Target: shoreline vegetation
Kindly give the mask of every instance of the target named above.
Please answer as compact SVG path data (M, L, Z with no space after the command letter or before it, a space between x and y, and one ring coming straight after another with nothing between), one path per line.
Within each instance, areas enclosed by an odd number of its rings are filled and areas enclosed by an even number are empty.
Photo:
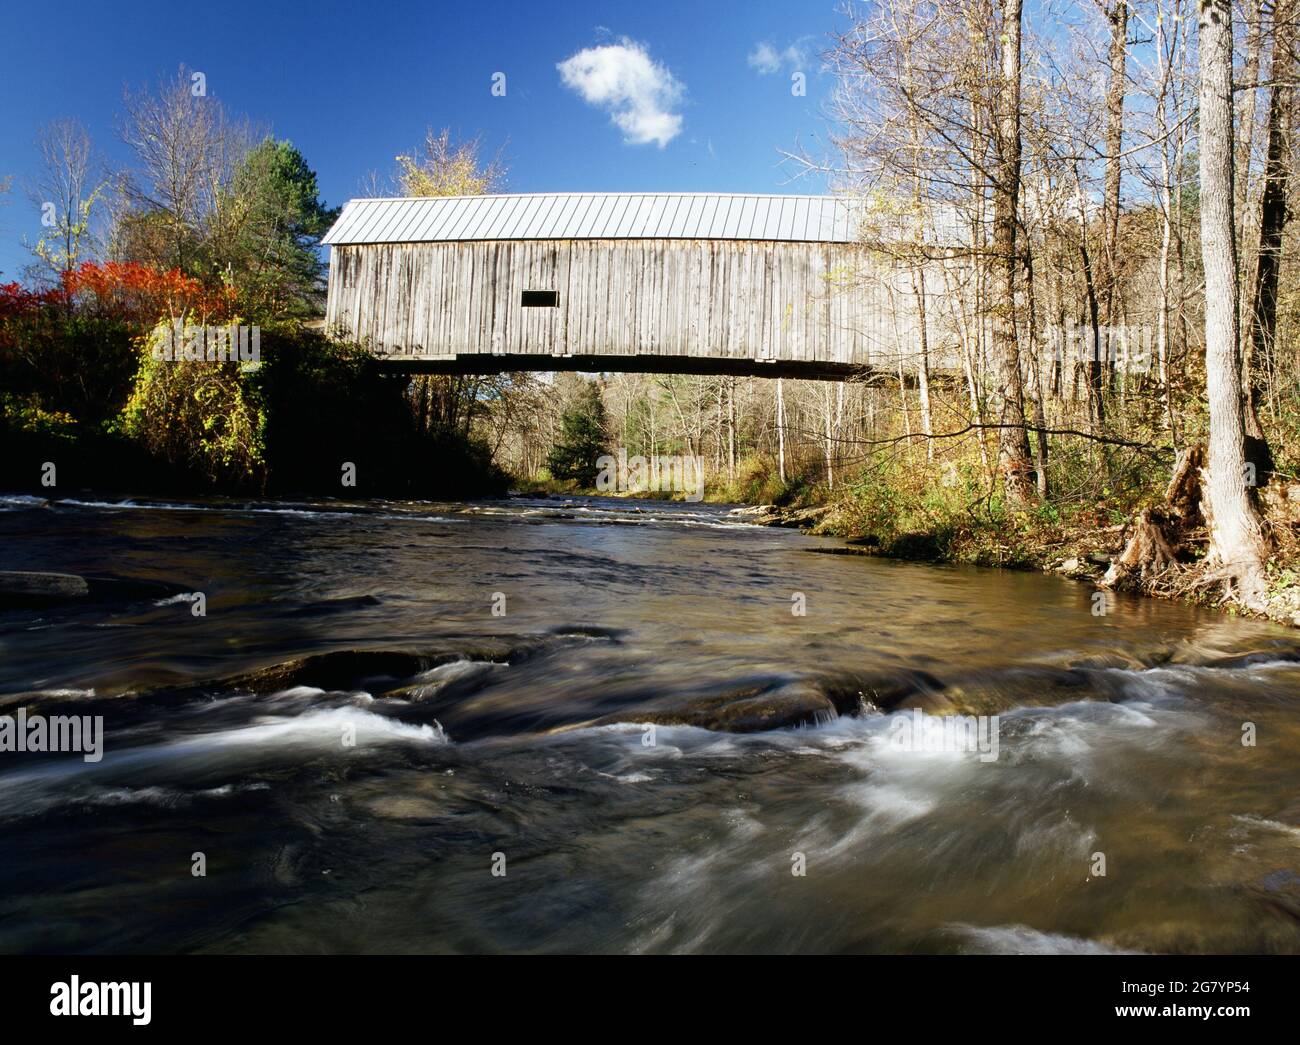
M753 524L798 529L810 535L838 538L845 543L833 551L933 564L959 564L1050 573L1093 585L1098 590L1111 590L1202 605L1300 628L1300 599L1293 543L1266 561L1268 587L1264 604L1243 608L1214 587L1199 569L1208 537L1201 507L1184 474L1173 477L1161 497L1116 523L1102 525L1098 519L1048 519L1024 514L1014 519L966 512L960 520L936 515L920 526L896 516L877 528L863 522L863 504L852 494L829 502L784 506L769 503L735 508L731 514ZM1273 482L1260 495L1265 523L1281 545L1300 523L1300 482ZM1178 522L1179 542L1171 545L1160 526L1172 518ZM1157 572L1143 571L1143 565L1154 555L1163 567ZM1203 451L1193 447L1180 460L1194 464Z

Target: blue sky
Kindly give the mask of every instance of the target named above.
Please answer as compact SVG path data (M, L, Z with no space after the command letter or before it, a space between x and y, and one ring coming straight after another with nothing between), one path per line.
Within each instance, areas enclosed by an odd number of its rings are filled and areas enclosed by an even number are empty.
M830 33L841 24L837 0L662 0L649 4L517 2L274 3L81 2L63 5L13 4L5 14L0 54L0 176L14 175L14 188L0 212L0 277L13 280L30 258L21 241L39 237L39 211L23 189L36 161L33 139L41 125L60 116L80 117L111 164L129 165L130 157L116 135L124 89L151 86L183 65L205 74L209 94L298 146L317 173L326 203L339 203L356 194L367 171L390 172L395 156L419 143L427 126L448 127L460 138L481 135L489 155L501 146L509 171L507 191L635 190L821 192L826 185L806 178L793 183L776 150L801 143L821 153L826 127L822 113L832 79L818 70ZM806 74L806 96L792 95L791 72ZM505 73L505 97L492 96L493 74Z

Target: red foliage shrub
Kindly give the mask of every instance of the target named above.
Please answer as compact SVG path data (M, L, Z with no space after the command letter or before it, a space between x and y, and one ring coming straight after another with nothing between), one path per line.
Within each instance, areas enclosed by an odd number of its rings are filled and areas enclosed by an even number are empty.
M185 317L193 323L222 323L233 317L235 306L235 293L232 287L212 288L176 269L164 271L140 262L83 262L77 269L63 273L61 293L75 303L102 313L115 314L142 328L152 327L160 319Z
M0 285L0 322L25 316L45 307L66 302L67 296L62 288L43 291L33 291L25 289L18 281Z

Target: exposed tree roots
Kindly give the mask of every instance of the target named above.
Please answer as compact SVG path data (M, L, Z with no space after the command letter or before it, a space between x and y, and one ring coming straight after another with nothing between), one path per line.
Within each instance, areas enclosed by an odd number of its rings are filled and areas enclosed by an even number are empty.
M1300 623L1295 597L1283 597L1269 590L1267 578L1257 569L1246 573L1232 564L1218 561L1209 551L1209 520L1202 489L1206 450L1198 444L1180 452L1162 504L1142 510L1125 528L1125 544L1098 585L1102 587L1170 598L1202 597L1218 588L1218 603L1291 623ZM1262 498L1266 513L1289 532L1289 519L1272 502L1289 503L1289 491L1271 490Z
M1204 447L1198 444L1181 451L1165 493L1163 504L1145 509L1126 527L1127 537L1123 549L1099 583L1103 587L1119 590L1132 590L1168 597L1190 594L1201 586L1201 571L1195 567L1202 556L1195 546L1204 541L1205 521L1201 508L1201 472L1205 456Z

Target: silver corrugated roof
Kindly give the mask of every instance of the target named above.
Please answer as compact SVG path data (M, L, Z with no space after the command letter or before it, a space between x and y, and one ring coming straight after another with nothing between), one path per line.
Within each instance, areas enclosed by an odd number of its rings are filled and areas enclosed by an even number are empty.
M804 242L852 242L858 237L849 199L827 196L630 193L558 193L554 194L506 194L464 197L382 198L350 200L322 242L326 244L351 244L486 240L643 238L757 240Z

